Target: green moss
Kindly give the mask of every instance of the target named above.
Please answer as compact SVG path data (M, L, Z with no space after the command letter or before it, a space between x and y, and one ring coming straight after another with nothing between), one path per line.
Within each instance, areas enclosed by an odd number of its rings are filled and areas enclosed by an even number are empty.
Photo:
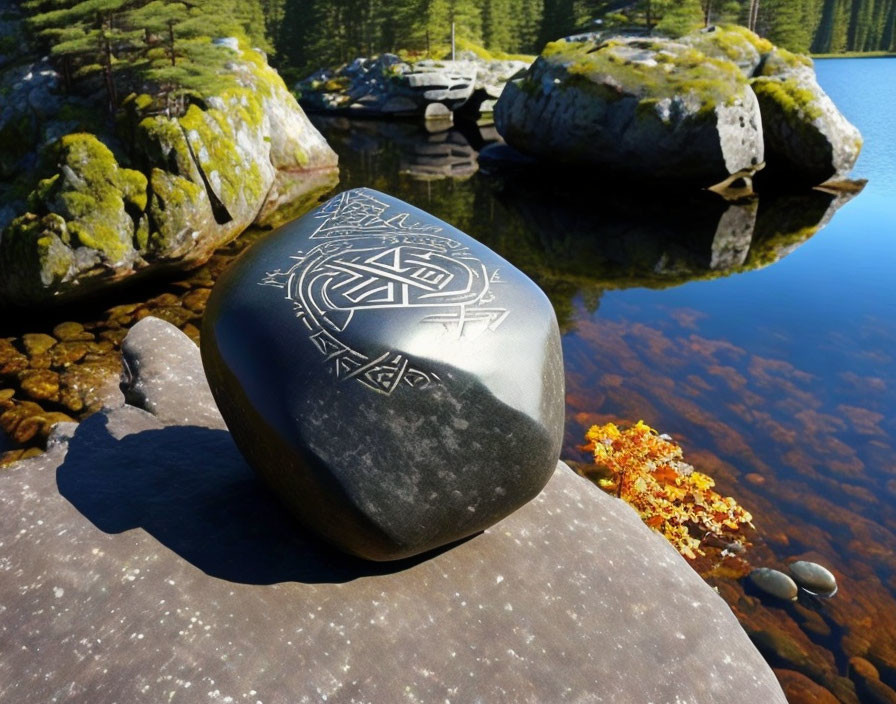
M59 172L48 178L40 180L28 198L29 208L37 214L53 215L65 222L65 228L58 228L56 236L61 243L88 247L97 251L107 263L114 265L129 255L132 223L125 211L125 203L133 195L138 198L141 189L145 195L146 179L139 172L120 169L114 154L92 134L75 133L63 136L50 151ZM48 252L49 240L40 245ZM53 282L56 277L45 275L44 279Z
M220 111L212 109L206 112L193 105L180 120L182 127L186 130L187 138L192 148L194 157L206 176L211 179L211 174L216 173L220 182L220 192L216 194L229 206L239 199L243 185L240 173L244 164L234 140L234 128L226 117Z
M686 39L706 53L712 53L711 48L719 52L716 56L721 56L735 61L742 55L745 46L752 47L761 56L771 52L774 47L772 43L766 39L761 37L742 25L716 25L715 31L702 31L691 34Z
M41 212L45 207L45 203L51 199L57 185L61 176L58 173L48 178L40 180L35 188L28 196L28 207L30 211Z
M759 76L775 76L785 74L796 70L808 68L813 68L813 61L807 56L793 53L785 49L779 47L775 47L765 58L759 72Z
M143 212L146 208L147 204L147 191L148 181L145 175L141 172L129 169L120 169L118 173L118 184L121 190L123 199L126 205L135 209L139 212Z
M69 238L65 219L53 213L40 217L32 213L28 213L13 220L4 233L3 246L0 250L0 267L4 272L4 276L0 281L0 286L5 297L19 304L31 304L46 297L48 293L67 279L73 266L75 256L66 243Z
M701 112L712 110L717 104L731 104L742 92L746 80L735 64L723 59L708 57L702 52L692 47L682 48L657 40L645 39L626 43L611 40L600 44L593 42L554 42L547 45L540 59L565 70L571 78L579 77L587 82L573 80L571 84L587 90L589 82L606 99L607 86L614 86L619 95L628 94L640 99L661 99L690 94L701 104ZM657 65L631 60L622 53L622 47L650 52Z
M796 129L821 117L822 112L815 102L815 93L801 86L798 80L791 78L782 79L763 76L752 80L751 85L759 100L763 113L770 109L780 113L790 126Z
M345 90L349 87L351 82L349 78L345 76L339 76L322 83L319 87L321 89L325 92L341 92Z
M140 235L137 242L144 242L140 252L152 254L169 253L175 246L178 238L186 231L195 229L196 225L194 217L198 209L204 210L208 207L204 189L189 179L175 175L155 167L150 174L151 195L148 212L156 228L147 235Z

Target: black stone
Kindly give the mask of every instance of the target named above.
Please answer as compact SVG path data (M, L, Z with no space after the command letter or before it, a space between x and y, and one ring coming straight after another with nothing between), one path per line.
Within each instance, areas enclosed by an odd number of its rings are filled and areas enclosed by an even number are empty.
M355 189L338 195L313 212L277 230L245 253L219 280L209 300L202 333L202 359L214 397L237 444L247 460L302 522L342 549L369 559L392 560L423 552L482 531L536 496L550 478L560 451L564 414L564 378L558 326L548 298L521 272L485 246L447 224L395 198L367 189Z

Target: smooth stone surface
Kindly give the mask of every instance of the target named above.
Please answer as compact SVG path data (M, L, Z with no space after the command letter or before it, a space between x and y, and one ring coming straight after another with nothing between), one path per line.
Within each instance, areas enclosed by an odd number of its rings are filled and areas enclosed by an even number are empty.
M149 316L143 319L130 329L122 344L122 356L123 368L121 389L128 404L148 411L165 423L225 428L224 424L207 383L197 345L175 326L158 318ZM186 384L191 390L189 404L178 397L177 390Z
M755 568L749 575L750 581L759 589L765 593L783 600L796 600L798 593L798 589L797 585L792 578L780 571L769 568Z
M816 563L808 561L797 561L790 564L788 568L795 582L804 589L818 596L832 596L836 593L838 588L835 576L826 568Z
M54 443L46 455L15 465L0 475L0 642L12 644L0 659L0 701L41 704L52 701L145 703L178 702L398 702L689 702L785 704L779 685L725 603L662 538L645 527L633 510L560 465L540 497L477 537L427 559L384 564L366 562L336 553L300 530L255 477L224 430L164 425L143 410L126 407L86 419L68 443ZM191 388L183 387L178 397L191 404Z
M209 300L202 333L203 362L215 399L242 453L301 521L344 550L372 559L397 559L445 545L483 530L534 497L548 480L559 455L564 420L564 378L557 320L549 300L530 279L497 254L451 226L395 198L367 189L355 189L336 196L317 210L269 235L244 254L218 281Z

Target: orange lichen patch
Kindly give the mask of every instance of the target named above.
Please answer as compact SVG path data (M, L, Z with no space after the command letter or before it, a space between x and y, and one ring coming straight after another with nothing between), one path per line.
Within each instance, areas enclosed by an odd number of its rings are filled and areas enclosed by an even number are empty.
M828 690L798 671L780 668L773 669L773 671L782 687L788 702L792 704L839 704L839 700Z
M705 391L711 391L713 388L713 386L707 382L704 378L695 374L691 374L686 377L686 381L692 386L696 388L701 389Z
M698 329L697 321L707 317L705 312L687 308L677 308L670 311L669 316L678 323L681 328L694 330Z
M860 394L875 393L881 393L887 391L887 385L885 380L879 377L861 376L850 371L842 373L838 377Z
M624 381L623 377L617 374L605 374L601 377L600 382L602 387L610 387L617 388L622 386Z
M600 479L597 483L634 507L646 524L666 537L682 555L692 560L707 554L704 545L710 537L723 546L729 543L743 544L745 530L752 527L750 514L729 497L724 497L714 490L715 481L684 462L681 447L640 421L632 427L622 430L613 423L590 428L586 435ZM729 571L738 569L729 562L725 569Z
M847 426L845 422L839 417L823 413L811 409L807 409L795 414L795 418L801 422L804 431L811 435L825 435L844 430Z
M733 367L713 364L706 367L706 369L709 374L716 376L724 380L730 389L734 391L739 391L747 384L748 380L735 369Z
M731 358L736 360L747 354L745 350L725 340L712 340L696 335L690 335L687 340L687 345L691 353L700 355L710 359L717 359L718 353L725 353Z
M836 408L850 421L857 433L864 435L875 435L886 436L886 433L879 427L879 423L886 417L882 414L864 408L842 404Z

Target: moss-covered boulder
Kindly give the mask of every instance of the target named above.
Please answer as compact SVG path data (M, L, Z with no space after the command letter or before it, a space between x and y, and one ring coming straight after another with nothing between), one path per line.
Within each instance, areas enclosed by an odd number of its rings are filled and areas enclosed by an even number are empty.
M24 211L0 233L0 302L23 306L71 298L138 274L198 266L251 224L268 221L279 206L310 201L336 184L338 159L261 53L244 47L234 50L232 41L213 50L228 53L218 77L203 95L194 95L179 116L166 114L152 95L133 95L125 102L116 135L76 133L63 136L42 151L42 177L32 188Z
M764 59L750 83L759 101L762 116L767 166L766 177L791 184L812 185L845 178L854 165L859 155L863 141L858 129L847 120L817 82L812 62L808 57L796 55L780 48L774 48Z
M496 127L507 142L518 149L546 160L599 168L635 179L664 180L708 186L724 180L734 173L753 170L764 160L759 106L745 76L732 61L707 55L693 46L663 38L619 38L602 41L560 41L549 44L524 77L509 82L495 108Z
M845 118L817 83L811 59L777 47L742 26L710 26L677 39L616 37L597 41L560 41L549 45L525 76L509 83L496 107L496 126L509 144L543 160L609 168L617 175L708 184L724 181L729 174L752 171L765 159L764 182L804 187L845 178L854 165L862 145L861 134Z
M708 56L734 62L746 77L751 77L763 61L763 57L773 50L773 45L767 40L760 37L745 27L736 25L714 25L693 32L681 38L680 41L699 50Z

